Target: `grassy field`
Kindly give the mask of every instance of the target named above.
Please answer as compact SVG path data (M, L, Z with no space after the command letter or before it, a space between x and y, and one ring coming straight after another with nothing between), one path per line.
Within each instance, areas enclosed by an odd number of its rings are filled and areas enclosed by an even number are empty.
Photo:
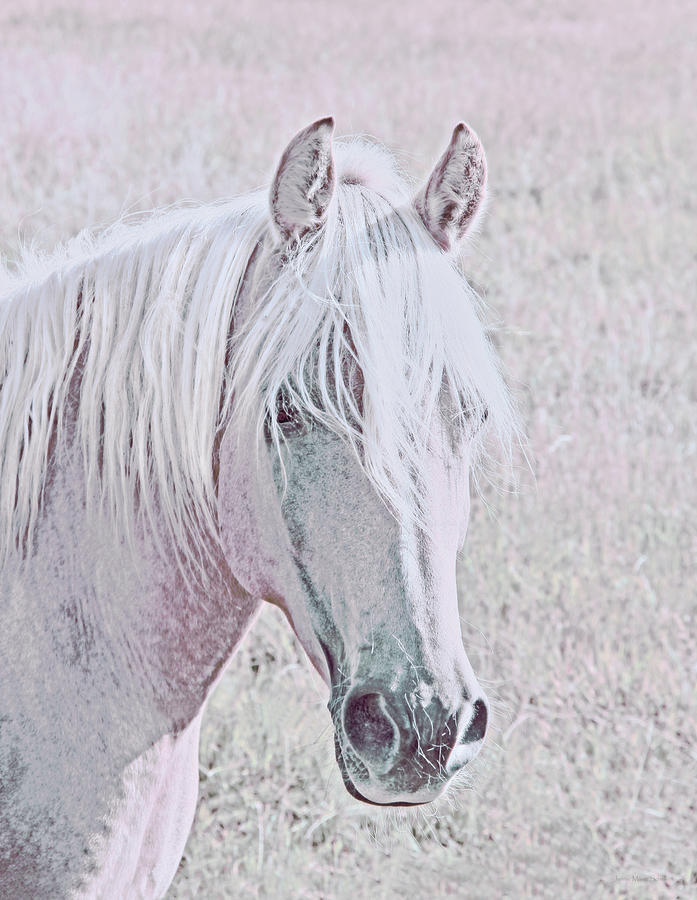
M468 272L491 306L494 332L524 414L534 458L534 478L523 470L519 494L500 493L475 502L468 543L459 568L463 630L471 661L496 699L497 725L477 764L474 787L410 815L367 811L345 793L333 757L325 693L284 621L269 608L251 633L209 705L201 746L201 803L170 900L247 897L331 900L366 898L688 897L697 895L697 170L697 16L677 0L639 2L383 2L125 2L17 0L0 6L0 254L12 258L22 242L47 248L85 226L109 222L124 212L191 198L205 200L238 193L266 181L288 137L314 118L332 113L339 133L368 132L387 142L416 176L426 173L461 117L476 127L488 151L492 201L485 227L468 254Z

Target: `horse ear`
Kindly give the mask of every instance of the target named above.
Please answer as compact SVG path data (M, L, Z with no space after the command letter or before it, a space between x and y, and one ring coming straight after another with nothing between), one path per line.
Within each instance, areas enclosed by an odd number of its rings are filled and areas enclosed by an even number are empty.
M333 117L326 117L316 121L301 131L292 139L281 157L271 188L270 201L272 218L282 237L286 241L318 228L323 224L334 189L335 177L331 143L334 126Z
M462 121L454 129L449 146L436 165L426 185L417 195L414 202L417 210L430 234L444 251L449 251L461 240L474 223L483 206L486 195L487 166L483 148L477 134Z

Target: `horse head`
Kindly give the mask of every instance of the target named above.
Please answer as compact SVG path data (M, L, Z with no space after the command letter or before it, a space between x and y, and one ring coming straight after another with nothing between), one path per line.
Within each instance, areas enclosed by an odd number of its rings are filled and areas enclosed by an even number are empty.
M271 188L269 226L253 255L238 302L230 353L234 388L230 420L221 444L218 497L222 539L231 570L248 591L280 606L329 689L337 760L348 792L373 804L408 805L432 801L481 748L487 731L488 702L468 660L461 638L456 583L456 556L465 539L469 515L469 479L487 417L501 421L510 415L507 394L452 253L476 221L485 196L486 164L479 138L461 123L423 189L414 197L384 150L360 141L333 147L333 121L327 117L300 131L283 153Z

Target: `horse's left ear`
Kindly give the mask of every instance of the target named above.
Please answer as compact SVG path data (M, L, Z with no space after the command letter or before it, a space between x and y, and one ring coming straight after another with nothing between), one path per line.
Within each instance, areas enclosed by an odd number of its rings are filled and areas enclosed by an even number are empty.
M461 240L474 223L483 206L486 195L487 166L483 148L477 134L462 121L454 129L449 146L436 165L426 185L417 195L414 202L417 210L429 232L443 250L448 252Z
M270 201L272 217L283 239L287 241L296 236L300 236L321 226L325 219L327 210L334 190L335 178L332 150L333 117L326 117L316 121L298 133L291 141L281 157L271 188Z

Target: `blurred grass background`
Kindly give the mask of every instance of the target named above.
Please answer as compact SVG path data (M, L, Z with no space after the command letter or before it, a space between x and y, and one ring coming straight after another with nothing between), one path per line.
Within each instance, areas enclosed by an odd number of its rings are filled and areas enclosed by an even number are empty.
M334 114L338 133L368 132L395 148L407 170L424 177L462 117L477 129L488 152L492 201L484 229L467 254L468 272L491 306L494 334L525 416L534 457L535 480L524 473L521 494L486 496L496 513L475 501L468 542L459 569L464 638L472 663L496 699L497 724L477 764L475 786L410 815L367 810L346 795L335 765L324 690L280 615L267 609L241 649L208 707L201 743L201 799L197 820L169 898L367 898L688 897L697 894L697 315L697 122L697 14L685 2L489 2L250 2L20 0L0 6L0 254L12 260L22 242L48 248L87 225L107 223L123 213L192 198L204 201L245 191L267 181L289 136L319 115Z

